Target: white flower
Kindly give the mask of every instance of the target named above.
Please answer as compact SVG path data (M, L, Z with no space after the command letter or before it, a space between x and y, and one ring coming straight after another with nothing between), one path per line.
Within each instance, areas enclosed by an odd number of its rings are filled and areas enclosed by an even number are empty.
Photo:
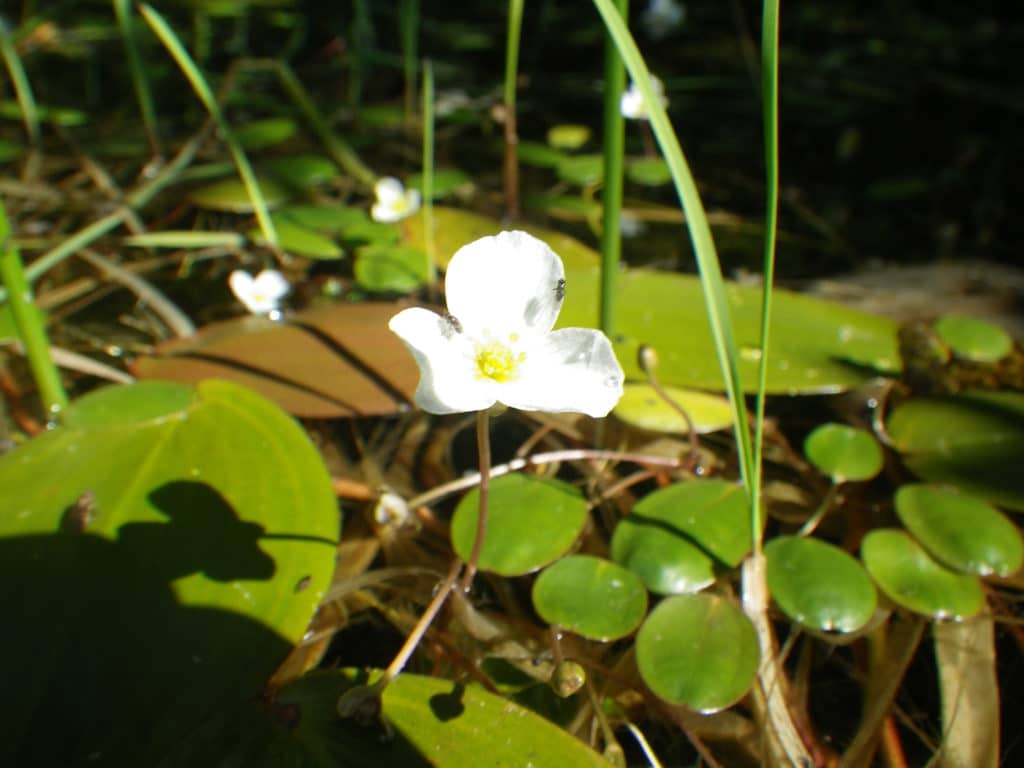
M288 282L280 272L270 269L264 269L254 279L248 272L241 270L235 270L229 276L229 285L236 298L244 304L249 311L255 314L265 314L273 316L279 314L279 301L291 290Z
M635 83L631 82L629 89L621 94L620 109L624 117L631 119L649 119L649 112L642 94ZM668 100L664 92L664 86L661 80L655 76L650 75L651 85L659 101L663 107L668 107Z
M421 207L421 195L419 191L414 189L406 190L399 179L392 177L382 177L375 184L376 201L371 210L371 217L377 222L396 222L415 213Z
M648 6L642 14L642 23L649 36L655 40L660 40L667 36L680 27L685 19L686 11L685 6L673 0L650 0Z
M445 279L448 313L442 316L423 308L406 309L391 319L389 326L413 353L422 375L414 399L425 411L440 414L483 410L498 402L518 409L554 412L581 412L598 418L606 415L622 396L624 375L607 337L599 331L575 327L551 331L560 309L566 288L562 261L545 243L524 232L514 231L480 239L460 248L451 259Z

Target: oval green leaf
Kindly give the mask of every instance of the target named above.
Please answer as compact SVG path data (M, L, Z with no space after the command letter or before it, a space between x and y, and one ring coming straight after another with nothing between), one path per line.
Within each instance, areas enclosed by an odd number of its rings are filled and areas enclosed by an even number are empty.
M1007 576L1017 571L1024 560L1024 547L1019 530L999 511L983 500L949 487L921 484L903 485L895 494L895 505L897 513L903 523L934 557L956 569L984 576L992 575Z
M207 209L235 213L252 213L254 209L246 188L240 180L232 177L220 180L193 190L188 194L188 198L194 205ZM260 178L257 182L267 206L273 207L282 203L288 198L288 192L280 183L269 178Z
M455 683L440 678L402 673L387 686L382 697L381 722L367 724L337 716L337 702L358 683L366 684L366 675L344 670L317 671L284 686L269 704L256 700L232 720L211 722L160 764L160 768L190 765L244 765L250 768L323 768L330 765L351 768L413 767L456 768L481 765L481 756L486 755L486 765L496 768L520 768L527 764L565 768L611 768L611 764L561 727L510 700L488 692L476 684Z
M678 483L650 494L636 504L632 512L617 525L611 540L611 556L613 560L637 574L651 591L662 594L693 592L713 583L722 564L732 567L739 563L750 549L749 499L738 484L716 479L707 479Z
M263 149L284 142L294 135L298 127L293 119L285 117L271 117L262 119L250 121L235 128L234 133L235 138L244 149L249 151Z
M934 328L939 337L949 346L958 357L978 362L995 362L1010 354L1013 348L1013 338L1002 328L994 324L976 318L954 315L945 315L935 322Z
M713 712L729 706L746 694L755 680L759 662L758 643L754 627L742 612L719 595L699 594L670 596L657 605L642 626L636 638L636 654L639 671L645 683L660 698L673 704L680 704L701 712Z
M287 186L299 191L305 191L325 183L339 174L337 168L331 160L323 156L299 154L275 158L267 162L266 168L275 178Z
M577 489L561 481L514 473L492 479L490 484L487 527L479 562L479 568L506 576L518 576L534 571L555 560L567 552L582 530L587 518L587 503ZM460 500L451 522L451 536L453 549L464 560L468 560L473 548L477 526L479 491L474 488Z
M830 476L834 483L869 480L874 477L881 471L883 463L883 454L877 441L871 433L844 424L828 423L819 426L806 438L804 445L804 452L809 461L822 473Z
M647 592L642 581L633 573L609 561L589 555L573 555L559 560L544 570L534 582L532 593L533 604L541 618L550 624L556 624L589 639L603 641L621 638L634 631L643 619L647 609Z
M292 254L318 260L329 260L341 258L344 254L341 248L331 239L310 228L297 224L292 218L279 216L275 213L271 215L278 239L278 245L286 251ZM248 237L257 244L266 245L260 228L253 228L248 233Z
M579 149L589 141L592 133L588 126L580 124L560 124L550 127L547 133L547 141L550 146L556 149L570 151Z
M1024 473L1009 468L1018 467L1024 452L1024 394L1013 392L976 392L955 397L916 397L894 408L886 425L891 444L902 454L902 459L909 469L925 480L953 485L1004 507L1024 512Z
M877 594L871 579L858 560L839 548L817 539L782 535L770 541L765 547L768 586L773 598L785 614L803 626L822 631L852 632L864 626L871 619L877 604Z
M473 183L471 178L465 173L457 169L435 169L433 176L433 192L432 199L440 199L453 194L462 186ZM416 189L423 193L423 174L417 173L409 176L406 180L406 188Z
M318 454L298 425L271 403L234 383L207 381L195 388L146 382L97 390L66 409L66 425L40 435L0 459L6 513L0 520L0 605L8 631L0 639L0 653L13 662L5 680L17 694L17 708L3 707L5 738L0 752L13 764L72 765L95 752L112 764L155 764L177 741L213 714L251 699L304 632L333 574L340 520L330 479ZM52 739L54 723L60 723L61 739Z
M659 157L651 157L632 160L626 165L626 174L628 179L636 183L646 186L663 186L671 182L671 174L665 161Z
M979 579L975 576L952 571L933 560L921 546L904 531L895 529L874 529L864 538L861 548L861 557L868 571L879 587L893 602L909 610L937 619L967 619L979 612L984 604L984 596Z
M587 154L585 155L573 155L563 158L556 167L556 173L562 181L579 186L587 186L598 183L604 178L604 159L602 155L596 154Z
M891 372L900 368L894 321L783 290L773 291L772 347L768 362L767 391L778 394L837 392L864 382L874 374L870 369ZM662 384L718 391L724 388L698 277L643 269L629 269L617 275L617 335L613 345L629 380L646 379L636 363L638 348L645 344L654 348L659 357L658 377ZM758 379L761 288L726 283L726 295L732 315L734 336L740 349L739 369L745 381ZM561 327L598 327L598 296L599 276L597 270L577 270L567 265L568 292L557 324Z
M408 293L426 284L430 278L430 268L427 255L420 249L408 246L372 245L357 249L354 267L354 275L359 286L370 292L387 293Z
M649 384L626 383L622 397L613 410L617 417L631 426L651 431L674 434L686 434L689 427L685 418L662 398ZM697 434L702 434L727 428L732 425L732 412L728 400L722 396L691 389L675 387L663 387L671 399L687 412Z

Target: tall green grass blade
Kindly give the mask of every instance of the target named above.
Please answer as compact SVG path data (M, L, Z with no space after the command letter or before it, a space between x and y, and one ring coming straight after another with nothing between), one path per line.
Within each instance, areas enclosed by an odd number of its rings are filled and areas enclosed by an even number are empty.
M51 356L49 344L42 320L34 305L31 288L25 275L20 255L11 241L11 233L5 207L0 199L0 278L6 288L15 326L24 347L28 361L49 417L56 417L68 404L68 399Z
M113 0L114 9L128 61L128 66L147 135L152 150L155 155L160 155L160 143L156 115L149 83L139 52L139 47L130 0Z
M0 17L0 51L14 87L15 93L21 112L27 135L32 145L38 144L40 136L40 118L32 89L20 58L15 48L10 28L6 20Z
M649 71L633 39L612 0L593 0L623 59L630 76L641 92L649 111L651 127L667 164L689 225L689 230L698 266L711 328L729 400L732 407L742 480L749 490L754 479L751 437L748 429L738 362L738 354L720 266L707 219L697 188L676 135L652 85Z
M769 335L776 250L779 176L778 171L778 80L779 0L765 0L763 7L762 53L762 92L765 163L765 181L766 197L763 266L763 288L759 372L755 417L754 456L754 482L751 488L753 523L752 530L754 549L759 552L763 527L760 494L761 486L764 418L769 347Z
M625 86L625 69L614 39L607 33L605 46L603 138L604 174L603 201L603 226L601 238L602 263L599 322L601 330L609 337L614 339L615 317L615 282L621 257L621 212L622 208L625 141L625 127L621 107L621 99ZM628 0L615 0L616 8L621 18L628 18Z
M436 275L433 229L434 150L434 132L435 126L434 103L434 79L432 61L426 60L423 65L422 110L423 131L422 160L422 188L423 204L422 211L425 248L427 261L428 293L432 297L436 295L435 283Z
M400 0L398 9L400 32L400 37L404 82L404 108L406 125L412 125L416 89L420 3L419 0Z
M243 184L252 203L261 232L267 242L276 245L278 241L275 229L254 172L244 152L234 136L206 80L174 32L161 15L148 4L142 3L139 7L143 17L179 66L218 128L231 154Z
M518 76L518 68L524 1L520 0L508 0L508 14L504 90L503 94L505 114L504 132L505 142L504 167L504 189L507 215L513 219L518 218L520 212L519 201L518 135L516 116L516 96Z

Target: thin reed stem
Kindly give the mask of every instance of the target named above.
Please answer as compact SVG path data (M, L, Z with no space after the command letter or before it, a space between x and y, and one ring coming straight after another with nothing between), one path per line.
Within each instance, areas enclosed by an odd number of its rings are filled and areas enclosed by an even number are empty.
M468 592L476 572L482 550L487 528L491 457L489 427L489 412L485 410L480 410L477 415L476 430L480 471L479 482L479 500L477 526L472 550L460 587L464 592Z

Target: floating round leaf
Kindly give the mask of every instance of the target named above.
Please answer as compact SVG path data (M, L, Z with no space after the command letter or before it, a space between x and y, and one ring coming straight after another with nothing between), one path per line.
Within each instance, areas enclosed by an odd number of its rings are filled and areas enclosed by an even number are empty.
M343 251L334 241L314 230L298 224L291 218L278 216L276 212L272 218L280 247L291 254L314 259L337 259L343 257ZM248 233L248 237L257 244L265 244L261 229L253 228Z
M248 122L235 128L234 133L235 138L243 148L250 151L265 148L285 141L294 135L298 127L293 119L282 117L273 117Z
M644 682L657 696L673 704L681 704L701 712L712 712L729 706L746 694L755 680L759 662L758 643L754 627L742 612L720 596L700 593L668 597L655 607L639 631L635 642L637 663Z
M561 481L520 474L510 474L492 479L490 487L488 521L479 563L480 568L506 576L522 575L538 569L566 553L582 530L587 518L587 503L578 490ZM454 550L463 560L468 560L473 548L477 526L479 492L475 488L460 500L451 523L451 537Z
M607 560L587 555L575 555L560 559L542 572L535 581L532 592L533 605L542 619L551 624L556 624L589 639L605 641L620 638L634 631L643 619L647 608L647 593L643 584L635 574Z
M817 539L788 536L781 536L770 541L765 547L768 587L777 604L790 618L810 628L825 631L852 632L864 626L873 615L877 602L875 587L860 562L841 549Z
M210 380L194 388L163 382L146 382L94 391L68 407L64 425L35 438L0 458L6 514L0 520L0 605L8 631L0 637L0 650L5 658L34 661L12 665L5 676L17 706L3 706L5 737L1 752L11 764L73 765L94 752L113 765L156 765L165 753L207 718L251 699L305 631L334 571L338 530L337 504L321 458L297 424L273 404L236 384ZM61 739L52 738L54 723L60 723ZM140 643L139 628L152 629Z
M419 249L407 246L372 245L362 247L357 250L354 268L354 275L358 284L367 291L405 293L412 291L426 284L429 280L427 255Z
M959 357L978 362L995 362L1010 354L1013 348L1013 341L1010 335L1001 327L980 319L954 315L946 315L937 320L934 326L936 333L953 351Z
M433 199L440 199L452 194L462 186L473 183L467 174L457 169L435 169L433 176ZM423 175L417 173L409 176L406 180L406 188L416 189L423 193Z
M297 190L304 191L325 183L338 175L338 170L334 163L326 157L314 155L295 155L291 154L284 157L274 158L267 163L267 169L277 179L283 183Z
M566 157L557 164L556 171L562 181L580 186L586 186L598 183L603 179L604 169L604 160L602 155L593 154L573 155Z
M547 143L554 148L564 150L577 150L587 143L591 136L591 130L588 126L579 124L560 124L550 128L547 133Z
M1024 559L1024 547L1019 530L999 511L983 500L950 487L921 484L910 484L900 487L895 496L896 511L903 523L935 558L957 569L985 576L992 574L1006 576L1018 571Z
M517 147L518 160L525 165L536 167L555 167L569 156L564 153L540 142L520 141Z
M828 423L819 426L808 436L804 444L804 452L810 462L822 473L830 476L835 483L868 480L877 475L881 470L883 462L882 451L877 441L871 433L844 424Z
M611 543L612 559L637 574L651 591L664 594L696 591L712 583L716 577L716 560L728 566L736 566L750 549L749 500L742 487L717 478L679 483L651 493L635 505L632 512L616 526Z
M682 415L670 405L648 384L628 383L624 385L624 394L614 409L615 416L633 426L646 430L676 434L688 433L688 424ZM719 395L677 387L664 387L667 393L689 416L697 433L701 434L730 427L732 423L732 411L727 399Z
M334 205L289 205L280 209L274 213L274 220L285 219L297 225L328 235L337 235L342 233L347 229L355 225L369 222L369 217L365 210L353 207Z
M215 182L193 190L188 195L188 199L194 204L202 208L235 213L250 213L254 211L252 201L245 186L239 179L232 177ZM260 178L257 182L265 203L270 208L285 202L288 196L286 189L279 183L269 178Z
M892 411L887 423L887 432L894 447L901 453L904 463L916 474L926 480L951 484L1013 510L1024 511L1024 472L1008 469L1019 466L1024 452L1024 395L1017 392L973 392L955 397L932 398L916 397L901 404Z
M630 161L626 167L626 175L633 182L647 186L662 186L672 182L671 174L665 161L659 157L643 158Z
M984 606L984 596L980 582L976 576L951 571L933 560L917 542L901 529L875 529L864 538L861 548L861 557L868 571L879 587L893 602L912 611L938 619L962 619L975 615Z

